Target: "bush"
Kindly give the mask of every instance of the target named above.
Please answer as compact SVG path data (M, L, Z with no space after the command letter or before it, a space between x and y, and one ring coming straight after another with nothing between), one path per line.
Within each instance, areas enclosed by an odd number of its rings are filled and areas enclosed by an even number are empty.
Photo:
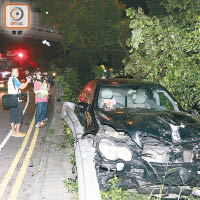
M81 83L76 70L70 67L67 67L66 69L60 72L58 72L57 81L62 86L63 90L63 94L62 98L64 101L68 101L71 102L76 103L78 95L80 91L81 87Z
M143 79L161 83L164 86L171 92L182 105L185 110L190 110L195 104L200 110L200 83L199 79L200 73L199 69L200 57L199 45L200 32L196 31L198 30L200 18L198 17L199 7L198 2L194 0L189 1L167 0L169 1L161 0L163 7L166 11L166 15L162 16L154 16L149 13L148 15L144 13L142 9L135 10L130 7L127 11L127 15L130 19L130 24L131 36L127 41L127 45L130 49L130 59L125 61L126 66L124 71L128 74L133 75L137 79Z

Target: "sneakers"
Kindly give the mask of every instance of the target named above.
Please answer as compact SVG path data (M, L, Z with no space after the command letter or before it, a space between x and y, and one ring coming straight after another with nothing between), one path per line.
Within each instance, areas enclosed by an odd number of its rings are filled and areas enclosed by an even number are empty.
M47 124L43 121L41 122L40 123L41 126L45 126Z
M46 125L46 124L43 120L42 122L38 122L35 126L35 127L40 128Z
M39 121L35 126L37 128L41 128L42 127Z
M45 122L48 121L48 120L47 116L43 121Z
M15 137L23 137L27 134L19 132L16 136L15 134Z

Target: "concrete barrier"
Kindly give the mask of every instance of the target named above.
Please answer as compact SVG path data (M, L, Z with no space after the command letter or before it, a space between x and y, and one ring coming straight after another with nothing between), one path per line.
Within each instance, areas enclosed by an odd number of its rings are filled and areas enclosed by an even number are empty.
M76 161L76 163L78 178L79 200L101 200L101 196L99 188L98 180L97 179L95 165L94 161L95 149L92 144L93 144L93 140L91 139L86 138L82 138L84 132L82 127L78 119L73 110L71 110L75 107L68 103L64 103L62 115L62 117L64 120L68 125L72 131L74 140L74 146Z

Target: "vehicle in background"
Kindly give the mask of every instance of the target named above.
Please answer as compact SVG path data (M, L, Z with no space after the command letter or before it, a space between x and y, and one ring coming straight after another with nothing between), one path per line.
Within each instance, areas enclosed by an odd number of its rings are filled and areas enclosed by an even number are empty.
M7 88L7 84L8 78L9 78L11 74L11 70L7 67L3 68L1 68L0 73L0 89L6 89Z
M34 62L30 61L28 62L30 63L25 62L25 61L21 63L16 59L15 58L12 53L6 55L0 54L0 89L1 89L5 90L7 87L7 82L11 74L11 71L13 67L15 67L19 69L19 79L21 83L26 82L27 72L29 73L33 73L36 69L37 65Z

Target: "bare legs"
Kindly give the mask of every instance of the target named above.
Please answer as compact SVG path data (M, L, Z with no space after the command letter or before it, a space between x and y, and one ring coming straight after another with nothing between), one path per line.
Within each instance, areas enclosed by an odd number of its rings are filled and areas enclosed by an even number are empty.
M19 131L21 124L16 124L16 135L19 135Z
M12 132L12 136L15 136L16 135L15 128L15 124L13 123L11 123Z
M15 136L19 135L19 130L21 126L21 124L16 124L16 129L15 127L15 123L11 123L12 133L13 136Z

